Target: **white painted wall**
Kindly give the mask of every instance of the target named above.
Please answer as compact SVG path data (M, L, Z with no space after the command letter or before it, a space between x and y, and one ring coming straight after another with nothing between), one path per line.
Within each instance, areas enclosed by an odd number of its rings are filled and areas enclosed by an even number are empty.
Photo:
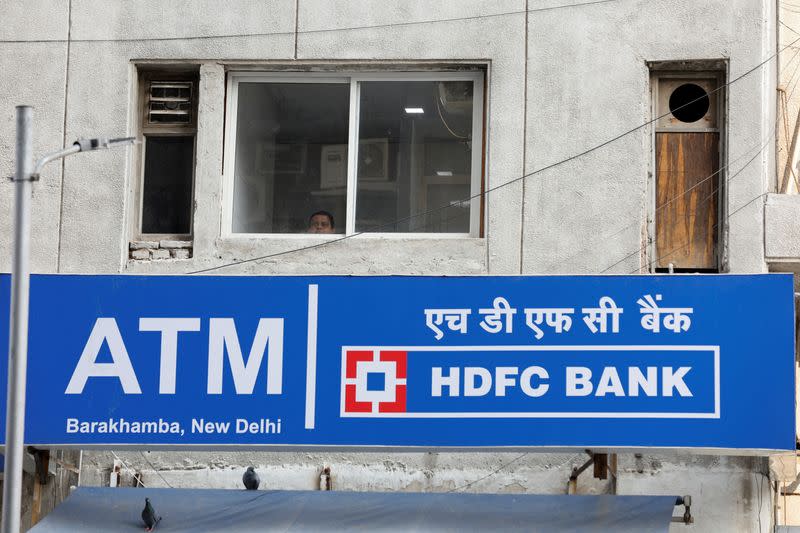
M12 173L14 104L35 105L35 152L52 150L84 134L135 134L136 62L189 62L201 65L196 177L195 248L191 261L127 263L133 177L129 171L133 156L119 151L76 156L47 169L35 192L33 265L36 272L179 273L308 245L309 239L220 239L226 68L244 65L268 69L272 64L306 66L409 64L466 62L488 66L486 180L490 189L593 147L651 119L648 60L729 59L729 79L736 79L774 53L774 3L767 0L618 0L560 9L567 0L462 0L455 2L356 0L192 0L119 2L115 0L16 0L0 3L0 40L42 40L29 43L0 43L0 154L0 176ZM486 237L482 239L354 239L320 249L221 270L219 274L502 274L634 272L647 262L645 247L652 151L651 128L645 127L595 152L490 193L486 201ZM245 465L257 464L268 488L313 488L321 465L332 465L335 487L350 490L448 490L488 476L469 491L564 493L571 468L584 460L581 454L532 454L496 474L490 474L515 454L151 453L147 458L176 486L234 487ZM622 455L619 492L693 494L698 531L754 531L767 529L772 507L768 489L759 513L755 494L764 464L750 459L661 455L640 459ZM728 258L732 272L765 272L763 213L764 195L774 181L773 143L729 183L726 195L729 211L745 206L728 221ZM732 85L728 91L727 154L730 161L754 152L773 134L776 68L773 60ZM0 182L0 271L10 268L12 187ZM113 459L108 453L84 453L83 483L103 484ZM154 485L163 483L139 453L119 454ZM589 481L584 491L605 492L605 483ZM403 25L335 31L342 28L397 24ZM468 20L405 24L473 16Z

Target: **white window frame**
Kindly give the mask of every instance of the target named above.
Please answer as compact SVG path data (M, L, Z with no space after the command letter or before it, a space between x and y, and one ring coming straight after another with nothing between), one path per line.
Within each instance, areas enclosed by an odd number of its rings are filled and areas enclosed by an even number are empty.
M235 177L236 134L238 113L238 87L240 82L283 83L347 83L350 88L348 139L348 160L347 171L345 235L354 235L385 238L474 238L480 236L481 218L481 187L483 171L484 71L449 72L429 71L401 72L310 72L306 73L235 71L228 71L227 93L223 177L223 212L221 233L223 238L268 239L284 238L339 239L344 234L266 233L236 233L232 232ZM473 81L473 109L471 177L470 188L470 229L468 233L388 232L355 232L356 217L357 173L360 106L360 83L371 81Z

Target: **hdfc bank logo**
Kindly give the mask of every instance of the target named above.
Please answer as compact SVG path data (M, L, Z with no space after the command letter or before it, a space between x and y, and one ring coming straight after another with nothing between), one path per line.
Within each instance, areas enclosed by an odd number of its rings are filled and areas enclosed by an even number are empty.
M342 347L340 418L477 419L504 418L719 418L719 346L627 346L623 345L545 346L346 346ZM648 357L647 368L630 364L632 356L644 357ZM701 382L707 384L700 394L693 392ZM627 396L633 398L629 407L621 404Z
M359 350L344 349L342 356L342 415L368 416L372 414L378 416L382 413L402 413L406 411L407 384L407 352L377 349L371 350L357 349Z

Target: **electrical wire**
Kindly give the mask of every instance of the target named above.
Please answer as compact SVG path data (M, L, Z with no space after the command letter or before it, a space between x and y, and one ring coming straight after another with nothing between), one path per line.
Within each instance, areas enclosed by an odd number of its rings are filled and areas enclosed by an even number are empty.
M503 464L499 467L491 472L479 478L468 483L445 492L448 493L459 492L495 475L530 454L532 452L525 452ZM576 458L581 457L582 454L578 454L571 457L560 466L562 466L575 460Z
M788 157L792 157L789 153L791 150L791 141L788 124L787 114L790 104L791 97L795 91L793 87L792 93L787 96L785 89L781 91L783 106L783 112L782 114L784 122L786 148ZM800 178L794 168L790 166L789 169L798 191L800 191ZM788 87L792 85L792 81L800 68L800 63L798 63L788 81L786 82L785 87ZM796 49L795 54L786 64L787 69L791 63L800 51L800 49Z
M796 9L792 9L800 6L796 6L786 7L790 5L785 3L781 2L780 3L780 9L793 13L800 13L800 10Z
M769 56L759 63L717 88L670 111L629 129L607 140L559 161L544 166L538 169L510 180L458 201L457 203L464 203L486 196L490 193L502 189L525 179L575 160L605 147L672 114L672 112L694 104L710 95L730 86L759 69L776 57L783 51L800 41L799 36L798 38ZM242 260L238 260L185 273L191 275L209 272L225 268L274 258L303 251L307 251L330 245L394 225L444 209L451 207L453 203L448 204L403 217L334 239L325 241L312 245L282 251Z
M140 451L139 453L151 468L161 479L169 488L174 488L163 476L158 469L155 468L155 467L149 460L144 453L145 452Z
M700 186L707 181L727 170L736 162L744 158L755 148L759 148L759 145L754 145L739 156L701 180L657 206L653 213L654 216L667 207L676 201ZM604 245L612 238L620 234L629 228L642 223L637 220L609 234L602 235L594 241L593 245ZM604 273L633 255L640 253L648 247L646 245L627 255L620 261L600 272ZM762 152L771 141L774 135L769 135L767 141L755 155L745 163L744 168L748 165ZM567 262L595 247L591 244L583 248L562 262ZM742 168L727 179L725 183L728 184L738 175L742 172Z
M785 149L787 153L791 150L790 143L790 137L788 115L788 109L789 105L786 92L780 88L779 89L781 101L780 102L780 115L783 129Z
M710 175L696 183L691 187L657 207L654 213L654 217L662 209L666 207L679 198L683 196L723 171L731 167L732 164L743 158L751 150L749 149L740 156L732 160ZM748 166L770 143L776 132L774 130L768 135L764 144L758 152L738 171L725 181L726 186L728 184ZM792 88L787 100L791 99L797 87L799 81L796 76L800 70L800 63L799 61L794 70L787 81L786 86ZM604 269L601 273L605 273L615 266L623 262L632 256L643 252L649 245L645 245L627 255L623 259ZM606 242L608 238L614 237L626 229L638 223L637 221L622 228L613 234L602 237L600 240ZM787 67L796 59L800 53L800 49L797 49L787 63ZM776 117L776 128L781 117ZM719 186L713 190L711 194L714 194L719 188Z
M753 156L736 172L725 182L728 183L747 168L766 148L773 140L771 135L760 150ZM649 244L646 244L629 253L619 260L601 271L600 273L605 273L630 258L643 252L648 248ZM688 240L664 255L647 263L646 270L649 270L650 267L657 262L673 255L679 250L689 244ZM699 202L701 204L709 199L720 190L719 184L704 199ZM723 221L727 221L733 214L741 209L740 208L728 215ZM629 273L635 273L643 269L640 267ZM714 231L718 226L719 222L711 227ZM694 218L690 215L687 215L688 218ZM753 198L748 204L755 200ZM766 193L759 196L760 197L765 195Z
M767 147L771 143L776 131L780 118L777 116L775 126L771 131L761 149L753 156L736 172L723 182L728 185L733 179L744 171ZM650 245L646 244L629 253L619 260L600 272L605 273L632 257L645 251ZM690 243L688 241L671 250L668 253L648 262L643 270L649 270L653 265L662 260L673 255ZM718 222L712 226L712 231L717 229L720 223L729 220L731 216L740 211L748 205L767 194L768 193L764 193L750 200L745 204L728 214L723 220ZM794 84L788 98L791 99L798 86L799 80L791 81L798 70L796 68L788 85ZM701 204L713 197L721 188L723 184L718 184L704 199L699 202ZM694 186L686 190L684 194L692 190L702 182L706 181L709 176ZM629 273L633 274L642 271L642 266ZM798 54L796 51L790 62L794 60ZM686 218L691 218L688 214Z
M696 183L657 206L653 213L653 217L667 207L704 183L732 167L733 164L745 158L751 150L759 147L758 143L746 150L739 156L729 161L718 169ZM593 244L583 248L560 262L568 262L593 248L595 244L600 243L604 244L624 231L641 223L637 220L620 228L612 233L603 235L595 240ZM796 76L800 70L800 62L798 62L792 74L787 81L786 86L791 86L792 90L788 97L789 99L793 95L798 83ZM646 249L647 244L624 257L621 261L602 271L603 273L632 256ZM764 150L774 136L774 131L767 135L767 139L755 157ZM787 67L800 56L800 49L797 49L787 63ZM727 186L735 177L741 173L741 169L724 182ZM744 165L751 163L752 159Z
M783 26L796 35L800 36L800 32L799 32L791 27L789 26L781 20L779 20L779 24Z
M519 461L529 454L531 452L526 452L521 454L515 458L503 464L499 467L491 472L473 481L458 487L452 489L445 492L448 493L459 492L476 484L477 483L495 475L506 468Z
M712 230L716 230L719 226L720 222L726 222L735 214L739 212L757 200L766 196L771 193L766 192L758 195L727 215L723 220L718 222L712 226ZM649 269L659 261L664 259L670 257L689 244L689 242L687 241L658 258L646 263L644 270L649 271ZM643 268L639 266L638 268L628 273L629 274L633 274L640 273Z
M196 36L182 36L153 38L143 37L86 39L72 38L69 42L76 43L155 42L186 41L239 38L258 37L285 36L339 32L400 27L487 19L515 15L595 5L622 1L620 0L595 0L579 3L555 5L555 6L523 10L510 11L480 15L433 19L333 28L327 28L293 31L262 32L224 34ZM0 41L3 44L42 43L66 43L67 39L6 39Z
M93 39L71 39L70 42L132 42L155 41L196 40L270 36L319 33L405 26L482 19L558 9L607 3L616 0L597 0L581 3L478 16L375 25L299 31L295 32L278 32L159 38ZM612 143L670 114L666 113L595 146L561 161L546 166L458 202L465 202L485 195L513 183L540 173L588 154ZM300 248L195 271L188 274L201 273L236 265L270 258L301 251L309 250L344 240L365 233L361 231L338 239ZM451 489L448 493L464 490L496 474L523 459L530 452L526 452L505 463L491 472L467 484ZM716 89L716 91L729 86L761 67L785 49L793 47L800 39L798 38L745 73ZM450 208L452 204L444 206L397 220L380 226L392 225L442 209ZM21 43L68 42L62 39L54 40L0 40L0 43ZM168 487L174 488L153 465L143 452L138 452ZM754 198L728 215L726 221L732 216L754 201L766 195L766 192ZM437 109L444 125L455 137L465 138L454 133L447 125L442 116L440 106L437 98ZM136 474L117 454L111 451L112 455L130 472L135 476ZM728 181L743 171L765 148L763 148L737 172ZM711 179L718 171L677 196L683 196L706 180ZM800 37L800 33L781 21L778 22ZM678 197L673 197L665 204L660 205L657 209L663 208ZM759 502L759 531L761 528L761 502ZM702 97L687 103L680 107L691 105ZM142 480L137 480L141 486L146 487ZM794 12L800 12L789 9L782 5L783 9Z
M441 108L441 104L439 95L434 95L435 105L441 122L450 134L454 137L461 140L468 140L470 135L460 135L454 132L450 127L446 121L442 113Z
M789 77L781 90L785 93L785 88L794 85L795 77L800 69L800 64L794 66L795 67L792 73ZM800 47L790 47L796 51L786 63L784 67L785 71L791 64L798 56L798 51L800 51ZM794 87L792 88L792 95L794 91ZM796 35L800 36L800 32Z
M111 449L111 454L132 474L137 481L137 484L143 487L147 488L145 484L141 480L136 471L132 469ZM161 479L169 488L174 488L163 476L160 472L149 460L144 453L140 451L139 453L145 461L151 468Z
M129 473L137 480L137 484L143 486L141 487L147 488L146 486L137 475L137 472L130 468L125 461L120 458L112 449L110 452L114 458L118 460Z

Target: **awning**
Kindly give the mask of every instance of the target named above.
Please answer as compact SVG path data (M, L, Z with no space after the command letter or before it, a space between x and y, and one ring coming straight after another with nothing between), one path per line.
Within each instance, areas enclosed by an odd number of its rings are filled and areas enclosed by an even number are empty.
M157 515L163 517L155 532L233 532L240 533L274 531L431 531L442 532L484 531L601 532L667 532L676 501L672 496L550 495L343 492L337 491L258 491L203 489L169 489L80 487L30 531L34 533L69 532L141 532L143 527L140 517L145 497L149 497Z

